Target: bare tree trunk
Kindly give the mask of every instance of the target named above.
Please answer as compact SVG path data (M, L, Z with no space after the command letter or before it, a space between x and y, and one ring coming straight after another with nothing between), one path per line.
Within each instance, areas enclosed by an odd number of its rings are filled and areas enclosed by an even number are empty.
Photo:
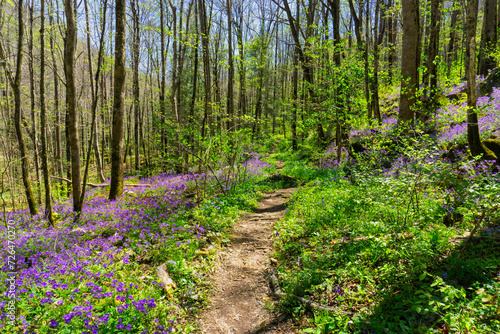
M190 111L188 121L189 137L188 142L192 151L194 152L194 137L195 139L194 130L194 126L193 128L195 117L195 107L197 88L198 77L199 57L199 50L198 52L199 44L199 40L198 17L198 8L199 7L195 6L195 34L196 32L195 47L193 48L194 54L193 85L192 95L191 100Z
M495 51L497 43L497 0L486 0L484 6L483 27L482 25L481 41L478 62L478 74L486 76L490 70L496 67L496 62L492 54Z
M292 117L292 121L291 125L292 129L292 147L293 151L297 151L298 146L297 143L297 119L298 99L298 54L297 48L298 47L294 46L293 63L293 76L292 80L293 88L292 98L293 100Z
M371 95L369 79L369 60L368 62L369 54L369 44L370 46L369 37L369 21L370 15L365 15L365 27L366 25L365 33L365 37L364 60L364 76L365 94L365 98L367 106L367 116L370 121L372 120L373 116L372 104L371 99ZM368 14L370 11L370 2L366 0L367 12Z
M71 165L71 173L73 200L73 211L81 212L82 207L80 206L81 188L80 155L77 120L78 116L77 110L76 99L75 66L75 56L77 37L76 24L74 14L74 7L73 0L65 0L65 12L67 25L65 41L64 65L66 80L66 95L67 121L68 145L70 149Z
M460 11L457 9L453 9L451 17L450 34L449 38L449 42L447 52L448 75L449 78L451 74L452 61L456 61L457 59L457 53L455 52L456 36L456 31L458 16ZM457 2L459 2L459 0L455 0L453 4L454 7L457 6Z
M133 43L132 47L133 59L133 84L134 106L134 154L135 170L140 170L139 149L140 144L139 144L140 102L139 72L140 43L140 37L139 14L140 9L138 0L131 0L131 6L133 25Z
M396 60L396 35L397 25L395 21L396 16L393 12L393 0L388 0L387 10L392 13L387 17L388 23L388 44L389 48L388 53L388 74L390 83L392 84L394 73L393 74L394 67Z
M228 63L229 67L228 72L228 77L227 100L227 117L228 115L227 129L229 132L233 132L234 122L234 67L233 56L232 33L232 0L226 0L227 21L228 33Z
M383 123L382 122L379 101L379 84L378 80L379 62L379 46L382 42L385 30L384 21L383 17L384 17L383 11L380 8L380 1L382 0L377 0L376 3L375 17L374 36L373 40L374 66L373 72L372 93L372 106L373 116L377 119L379 124ZM380 30L379 27L379 17L380 19Z
M60 117L59 98L59 80L57 70L57 63L55 54L54 39L54 35L52 32L50 35L50 45L52 61L52 65L54 85L54 96L55 130L55 142L56 146L55 155L55 159L56 169L60 178L63 176L63 163L62 152L60 123L61 123ZM53 20L54 6L52 0L51 1L51 5L49 17L49 24L54 27L54 18Z
M114 201L123 191L123 142L125 103L125 85L126 73L125 52L126 6L126 0L115 0L116 25L115 52L115 62L114 71L115 75L114 86L114 99L112 128L111 171L111 179L109 199Z
M475 76L476 72L476 44L475 40L477 23L478 0L468 0L466 10L466 51L467 85L467 133L469 148L472 155L476 156L487 153L481 141L478 122L478 118L476 110L477 97L476 90L476 80Z
M211 118L211 80L210 63L209 42L208 38L209 34L207 21L206 16L205 0L198 0L198 12L200 20L200 27L202 38L203 61L204 73L205 99L204 104L204 115L203 119L201 133L203 139L206 135L207 121L209 127L212 128L212 121L208 119Z
M165 132L166 116L165 94L166 84L166 59L165 36L165 28L164 15L163 0L159 0L160 2L160 43L161 71L160 96L159 96L161 124L160 123L161 139L161 150L162 154L166 154L167 147L166 130Z
M52 207L50 183L48 167L46 130L47 128L47 119L45 101L45 0L41 0L41 12L40 35L40 98L41 128L41 142L42 146L41 148L42 168L44 180L45 194L45 213L49 221L50 225L54 226L54 220L52 211Z
M403 34L402 61L401 70L402 80L398 119L398 123L408 123L413 124L414 120L415 104L417 100L416 96L419 82L418 73L420 55L419 30L420 32L419 11L419 0L402 0Z
M30 136L32 140L34 148L34 155L36 182L36 188L38 200L38 204L41 204L41 179L39 163L39 145L37 131L37 119L35 113L36 106L35 105L35 94L34 63L34 53L33 49L34 39L34 12L34 1L32 0L29 9L29 29L28 52L28 64L30 80L30 90L31 122L32 120Z
M33 192L31 185L29 169L29 159L26 151L26 147L22 130L22 124L21 83L22 70L23 52L24 24L23 12L24 13L22 1L19 1L17 5L18 13L18 29L17 54L15 76L11 73L7 65L7 61L3 45L4 44L0 43L0 59L13 91L14 95L15 108L14 115L14 124L18 142L21 162L22 178L28 205L31 215L36 215L38 212Z
M243 29L243 1L241 1L239 6L236 9L238 10L236 12L239 20L237 22L235 21L237 33L237 41L238 45L239 59L240 59L238 73L239 71L239 85L240 83L239 96L238 109L239 117L246 115L246 102L247 98L246 93L246 78L243 55L244 55ZM238 122L237 128L239 128L239 120Z
M100 158L97 146L97 138L96 123L98 100L98 95L102 60L103 56L104 41L106 20L107 4L107 0L104 1L104 6L101 24L101 33L98 54L98 59L96 72L94 81L94 76L92 62L92 52L90 44L90 26L88 12L88 1L84 0L87 36L87 52L89 68L92 104L91 109L92 114L91 119L90 137L85 162L85 166L82 189L80 199L80 207L83 207L84 197L87 183L91 152L92 148L96 147L96 162L98 175L102 183L104 180Z
M354 7L353 0L349 0L349 5L352 19L353 19L355 27L355 32L357 43L358 48L362 49L363 44L362 40L361 31L362 26L361 13L359 18L357 15Z
M425 108L420 114L422 122L429 115L425 115L425 109L434 109L434 98L437 92L437 65L436 58L438 57L439 47L439 37L441 10L441 6L442 0L431 0L430 7L431 5L431 15L429 40L427 52L427 71L424 75L424 87L427 91L428 100L429 104L429 108Z

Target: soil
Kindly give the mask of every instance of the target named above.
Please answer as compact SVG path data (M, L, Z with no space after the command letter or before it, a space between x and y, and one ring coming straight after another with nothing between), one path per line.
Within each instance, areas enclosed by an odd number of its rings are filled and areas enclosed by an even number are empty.
M260 202L258 209L254 212L243 217L235 226L229 244L221 256L219 265L211 278L215 287L215 291L211 297L213 305L200 316L199 321L202 333L219 334L296 333L291 319L285 315L276 314L270 310L276 301L270 286L269 273L271 269L272 240L273 224L283 216L286 209L285 205L294 188L280 190L267 194Z

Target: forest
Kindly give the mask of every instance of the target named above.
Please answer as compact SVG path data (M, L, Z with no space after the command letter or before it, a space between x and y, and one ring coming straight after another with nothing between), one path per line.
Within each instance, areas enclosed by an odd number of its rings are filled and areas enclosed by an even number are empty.
M500 333L500 8L496 0L0 0L0 295L0 333L442 333Z

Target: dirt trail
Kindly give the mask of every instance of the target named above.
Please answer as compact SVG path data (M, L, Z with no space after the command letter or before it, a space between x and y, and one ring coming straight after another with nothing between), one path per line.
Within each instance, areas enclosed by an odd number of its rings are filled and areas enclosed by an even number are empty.
M228 246L221 256L220 263L212 277L216 289L212 298L213 303L209 309L202 314L199 321L203 333L213 334L282 333L294 333L289 320L283 317L279 317L267 309L265 305L273 302L273 297L269 282L270 257L272 252L272 229L273 223L279 220L283 215L286 209L285 204L294 189L290 188L276 191L265 196L260 202L259 208L253 213L245 215L235 227Z

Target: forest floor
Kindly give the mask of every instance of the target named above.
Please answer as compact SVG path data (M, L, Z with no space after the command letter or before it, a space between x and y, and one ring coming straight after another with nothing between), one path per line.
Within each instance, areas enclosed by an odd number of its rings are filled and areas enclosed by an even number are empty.
M271 269L272 239L273 224L283 217L289 197L295 191L294 187L275 191L267 194L260 200L259 207L252 213L246 214L235 226L228 245L219 258L219 264L211 278L215 289L211 297L212 305L200 317L199 321L203 333L270 333L294 333L292 322L288 317L272 312L275 300L270 285L269 273Z

